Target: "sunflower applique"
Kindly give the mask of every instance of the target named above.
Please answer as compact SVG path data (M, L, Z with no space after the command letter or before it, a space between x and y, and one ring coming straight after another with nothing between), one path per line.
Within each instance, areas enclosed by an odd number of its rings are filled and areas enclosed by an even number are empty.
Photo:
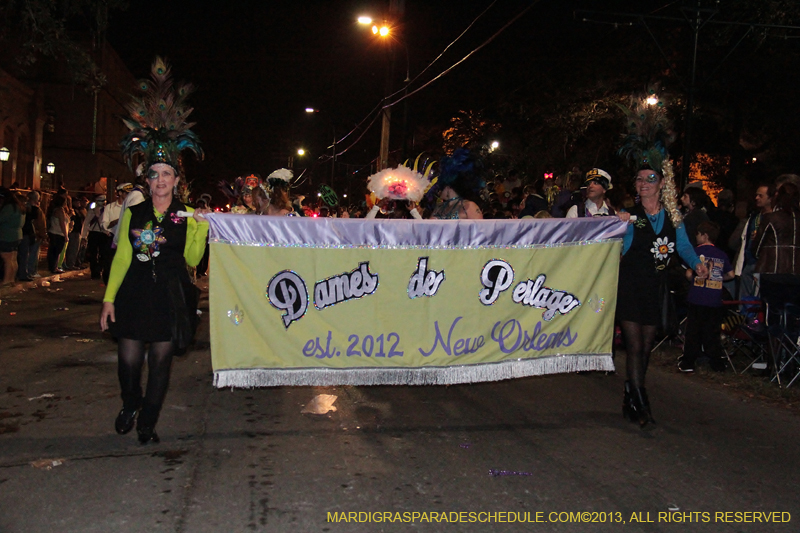
M136 255L137 259L143 262L147 262L156 257L160 254L159 247L166 242L166 238L162 234L164 230L162 227L153 227L153 221L148 221L142 229L138 229L130 230L135 239L133 247L139 251Z
M670 254L674 253L675 249L675 243L669 241L668 237L657 238L653 243L653 248L649 249L657 261L662 261L669 258Z

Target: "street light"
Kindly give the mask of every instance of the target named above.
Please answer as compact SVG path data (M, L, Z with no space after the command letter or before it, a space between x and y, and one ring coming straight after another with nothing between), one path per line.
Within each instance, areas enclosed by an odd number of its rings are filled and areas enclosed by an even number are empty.
M498 149L500 144L499 143L498 141L492 141L490 144L490 152L492 152Z
M410 64L407 44L394 35L392 25L385 19L380 28L377 24L372 26L372 33L385 39L390 49L391 60L387 71L384 103L392 92L391 74L394 69L394 53L391 47L392 41L396 41L403 45L406 57L406 76L404 81L406 85L405 89L407 95L407 85L410 81ZM388 160L391 114L391 107L386 106L381 111L382 115L381 140L377 167L378 171L388 167ZM407 98L404 102L403 133L403 155L405 158L406 128L408 103ZM389 19L395 25L402 15L402 9L390 15ZM360 23L365 24L368 17L363 16L358 19Z
M49 162L46 166L46 172L51 175L54 174L55 170L55 165L53 162Z
M357 20L358 23L364 25L368 25L372 23L372 18L368 16L359 16Z
M305 155L305 150L303 148L299 148L297 151L298 156L302 156Z
M10 151L7 147L4 147L0 148L0 161L5 162L9 161L10 155Z

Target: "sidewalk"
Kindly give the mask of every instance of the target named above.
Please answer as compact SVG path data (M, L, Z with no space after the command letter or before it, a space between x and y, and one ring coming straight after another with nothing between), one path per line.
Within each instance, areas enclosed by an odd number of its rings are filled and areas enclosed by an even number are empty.
M68 271L58 274L53 274L49 273L47 262L47 247L43 246L39 254L38 272L47 274L41 274L41 277L32 279L34 281L15 281L12 285L0 287L0 298L8 297L9 295L23 292L28 289L33 289L39 287L47 287L52 283L57 283L64 280L77 277L81 277L89 274L89 268L87 267L80 270L74 270Z

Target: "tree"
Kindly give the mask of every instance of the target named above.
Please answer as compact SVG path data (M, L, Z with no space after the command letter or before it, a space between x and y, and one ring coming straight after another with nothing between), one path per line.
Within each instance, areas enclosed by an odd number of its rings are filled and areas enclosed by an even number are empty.
M466 111L460 110L455 117L450 119L450 127L443 132L443 146L446 154L452 154L456 149L478 143L485 144L487 140L487 136L498 131L501 125L483 117L482 113L471 110Z
M110 11L125 9L128 5L122 0L65 0L61 2L54 0L4 0L0 5L0 43L13 52L8 57L15 57L16 64L11 68L23 70L44 58L49 58L66 65L70 71L74 82L95 91L107 81L92 58L90 51L104 41ZM87 32L91 35L91 43L88 48L71 37L74 32Z

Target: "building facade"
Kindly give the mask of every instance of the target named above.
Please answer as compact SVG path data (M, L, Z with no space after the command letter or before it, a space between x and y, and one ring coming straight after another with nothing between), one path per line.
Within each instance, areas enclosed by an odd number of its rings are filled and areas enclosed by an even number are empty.
M71 191L94 190L96 183L105 177L109 187L118 182L132 181L132 174L122 160L118 143L128 130L119 118L126 114L124 106L137 81L110 45L106 43L92 53L94 60L108 81L96 93L74 83L66 67L46 58L16 77L0 69L0 145L9 149L9 161L1 164L2 184L6 186L16 184L19 188L50 190L62 185ZM47 171L49 163L53 173Z

